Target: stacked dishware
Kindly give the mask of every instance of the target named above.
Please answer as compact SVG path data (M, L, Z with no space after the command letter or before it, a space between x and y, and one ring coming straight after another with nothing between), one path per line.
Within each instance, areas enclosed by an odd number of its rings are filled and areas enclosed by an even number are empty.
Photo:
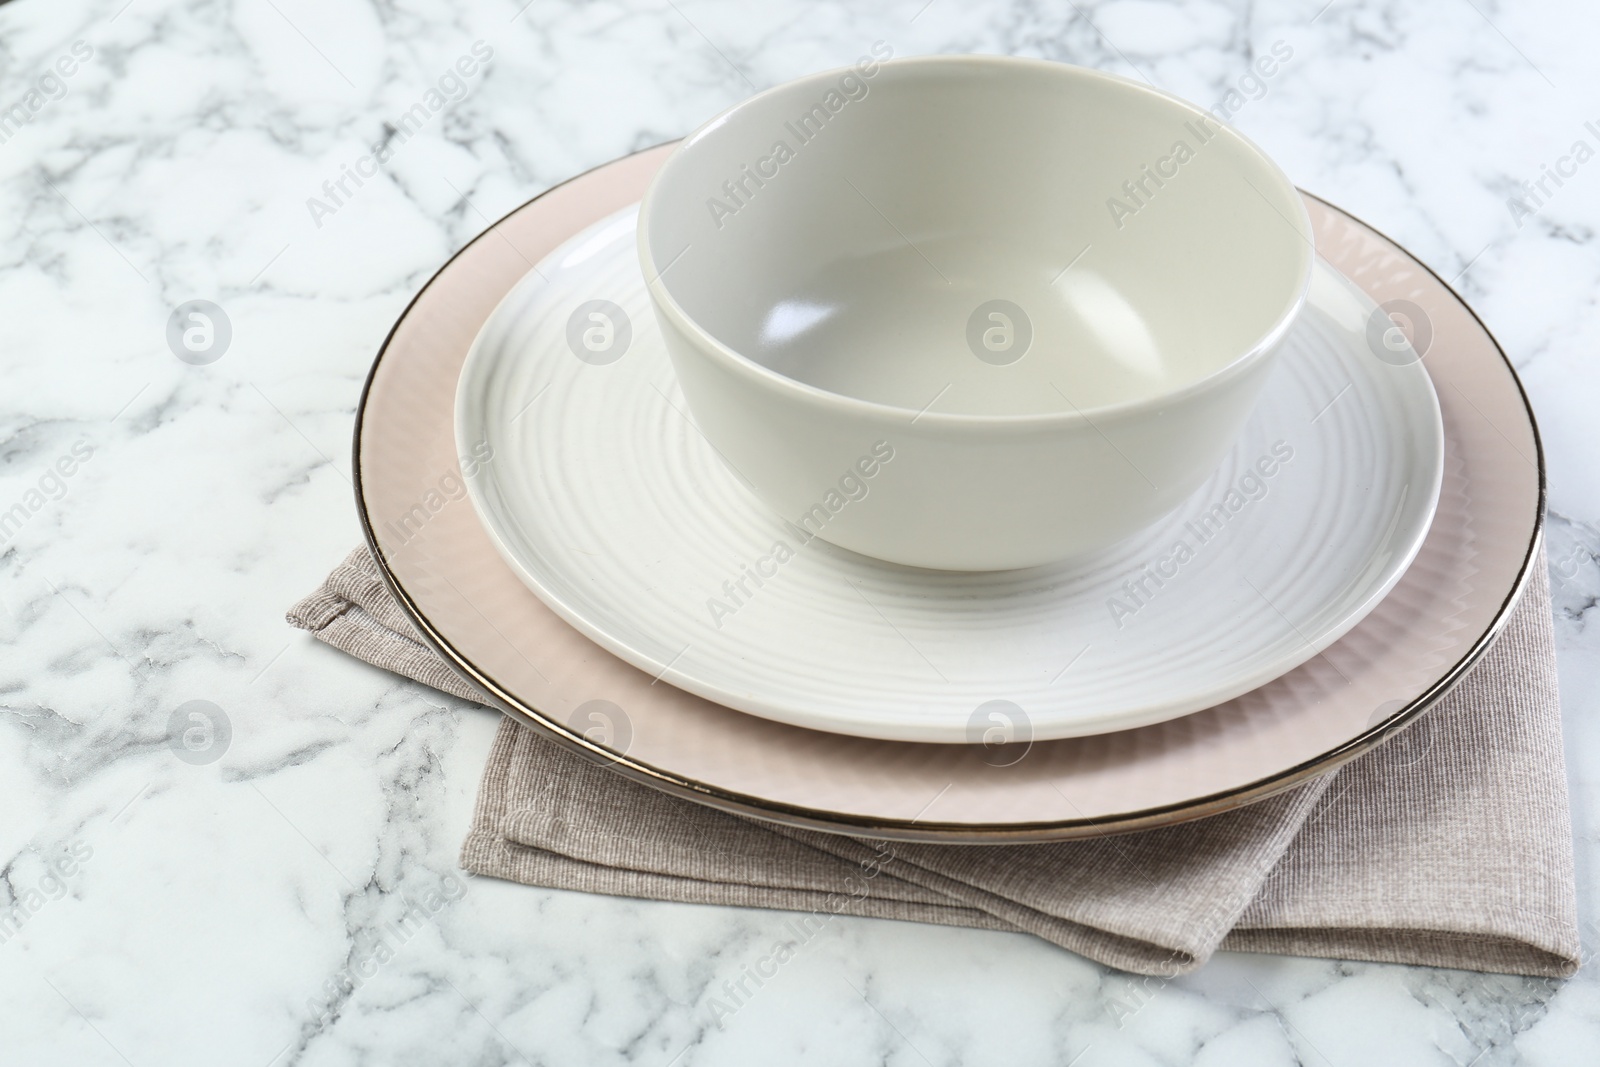
M1543 478L1536 431L1506 359L1464 303L1403 250L1332 206L1300 193L1259 149L1203 109L1112 75L1044 62L978 56L863 62L765 91L712 120L684 141L615 161L535 198L456 256L423 290L384 346L363 399L356 443L359 502L376 560L420 633L507 712L625 775L704 803L801 826L948 842L1046 839L1162 825L1249 803L1335 767L1400 730L1458 680L1491 643L1522 587L1539 536Z

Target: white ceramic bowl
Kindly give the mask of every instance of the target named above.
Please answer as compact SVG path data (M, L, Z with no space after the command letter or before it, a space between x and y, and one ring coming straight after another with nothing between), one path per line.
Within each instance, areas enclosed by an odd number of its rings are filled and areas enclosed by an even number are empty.
M963 56L863 62L767 90L723 113L690 136L663 167L644 198L638 229L642 270L684 395L701 431L758 496L800 529L852 550L910 566L993 571L1061 560L1111 544L1177 507L1215 468L1257 397L1276 351L1306 297L1313 256L1311 222L1291 182L1258 148L1190 103L1099 71L1033 60Z

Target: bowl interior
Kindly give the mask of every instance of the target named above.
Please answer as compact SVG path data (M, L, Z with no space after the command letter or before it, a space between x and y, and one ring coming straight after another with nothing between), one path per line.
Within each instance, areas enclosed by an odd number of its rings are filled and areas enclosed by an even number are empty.
M1257 148L1201 110L1139 84L1095 71L1044 62L966 56L865 63L790 83L748 100L695 133L664 167L647 197L643 221L646 270L694 325L743 358L829 392L907 409L991 415L1087 410L1158 396L1200 380L1244 357L1294 313L1311 263L1310 225L1291 183Z

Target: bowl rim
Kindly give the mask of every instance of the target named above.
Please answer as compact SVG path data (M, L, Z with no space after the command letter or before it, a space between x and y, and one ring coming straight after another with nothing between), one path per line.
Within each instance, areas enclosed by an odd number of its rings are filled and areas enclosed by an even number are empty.
M1035 69L1062 77L1100 83L1151 97L1194 118L1209 118L1260 161L1293 211L1292 219L1267 202L1302 239L1295 295L1260 336L1231 361L1181 386L1147 396L1081 408L1058 412L1001 414L923 411L856 397L815 386L762 365L713 336L682 308L663 279L664 268L659 269L648 235L661 181L686 153L737 113L771 97L834 80L857 69L854 65L829 68L767 88L717 113L680 141L650 183L640 203L636 239L640 264L653 305L671 324L726 369L761 388L848 415L915 422L933 426L1022 430L1094 424L1094 418L1130 416L1155 411L1213 390L1242 375L1275 351L1305 307L1316 252L1309 213L1288 175L1255 142L1199 105L1159 88L1096 68L1027 57L977 54L936 54L880 59L880 68L971 68Z

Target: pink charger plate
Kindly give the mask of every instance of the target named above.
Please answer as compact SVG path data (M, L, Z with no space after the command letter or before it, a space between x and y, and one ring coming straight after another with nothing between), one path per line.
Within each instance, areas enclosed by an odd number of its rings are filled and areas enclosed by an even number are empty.
M1347 635L1318 657L1251 693L1196 714L1141 729L1033 744L1022 758L997 767L982 747L878 741L812 731L748 716L659 682L598 647L549 610L502 561L464 495L447 491L461 475L453 431L454 389L470 344L497 304L534 265L570 237L638 199L673 146L669 143L607 164L537 196L468 244L425 285L389 334L370 372L357 417L354 447L357 503L368 542L384 578L424 639L505 713L630 778L687 798L762 819L831 831L925 841L991 843L1064 839L1172 824L1249 804L1338 767L1401 730L1462 678L1497 636L1526 583L1542 532L1545 465L1532 413L1509 361L1475 314L1440 278L1390 240L1330 204L1306 194L1319 254L1381 304L1404 308L1431 338L1413 332L1439 396L1446 436L1445 474L1435 522L1417 558L1386 600ZM592 730L594 707L607 708L603 731Z

